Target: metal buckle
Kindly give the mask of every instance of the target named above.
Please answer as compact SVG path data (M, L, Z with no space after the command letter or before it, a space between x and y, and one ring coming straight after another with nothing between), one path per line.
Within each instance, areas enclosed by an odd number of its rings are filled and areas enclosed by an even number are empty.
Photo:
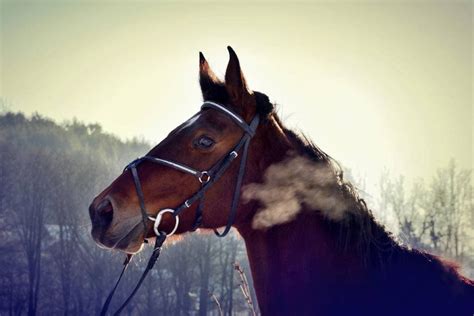
M238 157L238 153L236 151L232 151L230 154L231 158L234 159L237 157Z
M199 176L198 179L201 184L204 184L210 181L211 178L208 172L209 171L202 171Z
M147 217L151 220L155 222L153 228L156 235L159 236L162 234L158 229L158 228L160 224L164 213L170 213L174 215L174 210L172 209L164 209L160 211L159 211L156 217L156 218L149 216ZM175 214L175 225L171 232L166 234L168 237L174 234L176 231L178 227L179 223L179 216Z

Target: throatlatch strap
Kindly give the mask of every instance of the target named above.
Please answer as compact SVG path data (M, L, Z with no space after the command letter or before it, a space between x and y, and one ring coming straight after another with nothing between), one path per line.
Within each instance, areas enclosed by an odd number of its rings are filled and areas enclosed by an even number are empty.
M217 229L213 230L218 237L223 237L227 235L231 228L235 220L237 209L239 203L241 187L244 175L245 175L245 170L247 158L248 149L250 141L250 136L246 135L247 139L245 140L243 152L239 169L239 171L235 188L232 202L227 224L223 232L219 233Z
M200 226L202 222L202 214L204 195L200 200L196 210L196 213L194 223L192 228L191 231L193 231L197 230Z
M227 235L231 228L235 220L237 209L239 202L242 184L245 173L245 171L248 155L248 150L251 138L253 137L259 124L259 118L258 113L252 120L249 127L252 132L248 133L243 136L244 143L244 147L243 151L236 184L230 211L227 224L223 232L219 233L217 229L213 230L218 237L223 237Z

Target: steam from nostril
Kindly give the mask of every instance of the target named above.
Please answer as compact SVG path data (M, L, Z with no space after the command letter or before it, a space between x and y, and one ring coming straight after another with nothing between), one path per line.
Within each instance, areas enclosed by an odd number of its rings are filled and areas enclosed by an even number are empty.
M244 188L243 197L245 201L258 200L262 205L253 218L252 226L255 229L267 229L275 225L286 223L295 219L299 212L305 209L311 209L319 212L324 216L334 221L342 220L348 212L356 212L354 197L349 193L349 188L339 175L333 164L327 161L316 162L304 157L293 155L281 162L270 166L265 172L262 183L249 184ZM308 208L303 208L304 204Z
M113 218L113 208L111 202L107 199L100 203L96 209L98 217L98 221L100 226L108 226L111 222Z

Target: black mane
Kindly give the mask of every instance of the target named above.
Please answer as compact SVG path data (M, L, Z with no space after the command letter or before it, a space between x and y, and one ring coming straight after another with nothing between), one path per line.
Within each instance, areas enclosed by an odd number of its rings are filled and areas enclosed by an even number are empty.
M294 131L289 129L284 126L275 112L273 116L293 145L296 152L301 155L316 163L326 164L333 172L340 189L344 196L350 197L354 202L354 206L355 210L347 213L344 219L340 221L334 221L325 217L324 219L337 240L337 244L341 251L356 251L358 255L362 256L366 265L372 265L379 266L388 260L392 252L404 249L396 240L394 236L386 230L384 226L377 221L368 207L364 199L360 197L356 189L353 184L344 179L343 169L338 162L322 150L316 145L308 137L301 133L299 134Z
M376 273L372 276L379 282L385 282L389 280L395 284L394 293L396 292L396 286L401 286L410 298L408 288L411 284L413 272L419 275L420 287L426 287L426 292L432 291L431 287L437 287L434 295L440 295L439 300L449 296L450 290L448 286L457 286L465 291L473 291L473 282L461 275L457 264L428 253L422 250L413 249L405 245L401 245L393 235L385 229L385 227L376 220L363 198L360 198L355 187L343 178L343 171L339 163L314 144L310 139L303 134L298 134L284 126L275 113L274 118L283 130L298 153L317 163L327 164L333 170L343 194L351 197L354 201L355 212L347 212L347 216L342 221L334 221L323 217L336 240L336 244L340 251L354 253L359 256L366 267ZM440 275L445 275L446 286L436 283ZM400 276L407 276L407 279L399 279Z

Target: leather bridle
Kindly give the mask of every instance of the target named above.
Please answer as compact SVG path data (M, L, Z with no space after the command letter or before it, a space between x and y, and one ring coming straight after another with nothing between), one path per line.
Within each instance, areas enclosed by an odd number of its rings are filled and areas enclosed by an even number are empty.
M231 118L244 132L239 142L222 158L208 170L200 171L186 165L176 162L147 155L133 161L125 167L124 172L130 170L134 181L136 192L138 197L144 230L144 238L146 238L148 228L147 224L149 220L154 221L153 229L156 235L156 239L153 252L148 262L147 266L135 288L129 296L119 308L114 315L118 315L131 300L139 288L148 273L152 268L159 256L163 244L167 237L175 233L179 225L179 216L185 209L189 208L199 199L199 203L196 210L196 214L192 230L196 230L202 222L202 211L204 195L209 188L221 177L238 155L239 151L243 148L242 154L232 201L229 216L224 231L221 233L214 229L215 233L218 237L223 237L228 234L235 220L247 160L249 143L254 135L259 124L259 114L255 115L249 124L240 116L222 105L214 102L205 101L200 110L209 109L217 110ZM145 161L169 167L185 173L193 175L201 183L201 188L175 209L166 208L161 210L154 216L148 212L146 208L144 195L141 184L137 167ZM105 315L115 291L131 259L132 255L128 255L121 273L114 287L107 298L102 308L101 315ZM167 233L159 229L162 218L165 213L169 213L173 215L175 219L175 224L172 230Z

